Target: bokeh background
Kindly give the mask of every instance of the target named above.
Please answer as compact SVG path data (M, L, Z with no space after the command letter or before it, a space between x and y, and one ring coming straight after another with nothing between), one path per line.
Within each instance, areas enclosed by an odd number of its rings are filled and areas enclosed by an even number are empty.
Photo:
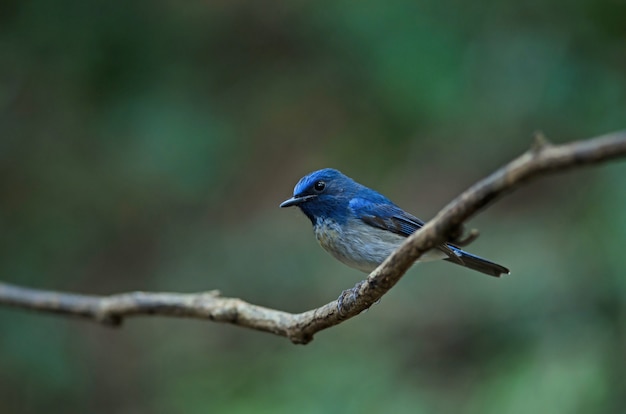
M626 2L613 0L497 1L426 0L410 1L137 1L3 0L0 4L0 278L13 284L102 295L133 290L192 292L213 289L258 304L296 312L321 306L364 276L336 262L316 245L308 220L295 209L277 209L303 174L329 165L382 192L408 210L427 220L463 189L528 148L532 131L543 130L554 142L582 139L626 127ZM626 163L620 162L543 179L496 204L469 223L483 233L469 250L509 266L514 274L499 281L444 262L415 266L391 293L364 315L321 333L307 346L295 346L284 339L231 326L188 320L137 317L117 331L79 320L0 307L0 412L5 413L295 413L529 413L617 413L626 411Z

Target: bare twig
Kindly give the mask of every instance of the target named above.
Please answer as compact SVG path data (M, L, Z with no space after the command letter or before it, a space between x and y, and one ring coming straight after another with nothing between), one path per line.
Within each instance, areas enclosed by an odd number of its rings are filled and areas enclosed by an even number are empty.
M464 238L460 236L463 222L493 202L498 198L537 177L550 173L602 162L626 156L626 130L587 140L561 145L551 145L541 133L536 134L534 143L528 151L468 189L440 211L437 216L412 235L374 271L352 289L343 292L339 299L316 309L297 314L293 314L250 304L239 299L221 297L217 291L192 294L135 292L106 296L81 295L33 289L0 283L0 304L47 312L79 316L110 325L119 325L125 317L140 315L158 315L195 318L229 323L287 337L294 343L305 344L312 340L314 334L357 315L377 301L396 284L412 264L425 252L453 236L466 243L470 242L478 235L474 231Z

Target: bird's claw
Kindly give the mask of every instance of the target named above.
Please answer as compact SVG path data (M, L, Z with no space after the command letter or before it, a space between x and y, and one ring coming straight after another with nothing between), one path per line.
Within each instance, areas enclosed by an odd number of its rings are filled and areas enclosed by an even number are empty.
M353 287L352 289L347 289L342 292L339 296L337 300L337 310L340 315L344 315L348 313L350 306L350 304L354 302L356 298L356 294ZM347 300L348 307L346 309L344 306L344 300Z
M360 289L362 282L358 282L353 288L349 289L343 290L337 300L337 310L340 315L346 315L350 310L356 301L358 293Z

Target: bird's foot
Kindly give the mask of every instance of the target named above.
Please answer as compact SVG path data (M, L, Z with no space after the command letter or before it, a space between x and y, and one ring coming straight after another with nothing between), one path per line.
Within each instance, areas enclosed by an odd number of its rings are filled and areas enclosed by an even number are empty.
M337 300L337 308L338 312L342 317L348 314L355 303L357 299L359 291L363 282L362 280L361 282L357 283L353 288L344 290L340 295Z

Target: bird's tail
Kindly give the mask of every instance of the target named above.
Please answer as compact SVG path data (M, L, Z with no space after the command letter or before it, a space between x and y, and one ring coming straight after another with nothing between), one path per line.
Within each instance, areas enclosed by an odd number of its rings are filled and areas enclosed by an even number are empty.
M490 261L457 248L447 245L456 253L457 257L461 259L462 263L457 260L452 259L448 257L445 260L467 267L471 269L491 276L498 277L503 274L508 274L510 273L509 269Z

